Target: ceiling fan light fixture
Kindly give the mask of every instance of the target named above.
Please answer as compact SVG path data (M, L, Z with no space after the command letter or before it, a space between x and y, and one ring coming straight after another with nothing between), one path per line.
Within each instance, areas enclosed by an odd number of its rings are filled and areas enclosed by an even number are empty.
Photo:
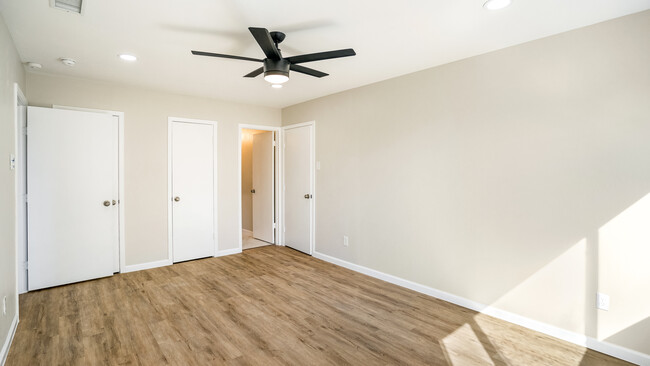
M272 84L278 84L278 85L286 82L289 80L288 73L288 72L279 71L275 70L269 70L271 71L266 71L264 74L264 80Z
M488 0L484 3L483 7L489 10L497 10L502 9L508 6L512 3L512 0Z

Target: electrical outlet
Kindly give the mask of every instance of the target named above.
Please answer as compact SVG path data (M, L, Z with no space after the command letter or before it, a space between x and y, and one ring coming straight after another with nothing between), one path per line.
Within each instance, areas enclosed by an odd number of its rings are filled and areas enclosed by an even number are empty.
M349 241L348 236L343 236L343 246L348 247L349 245Z
M610 296L602 293L598 293L597 292L596 305L598 309L608 311L610 306Z
M3 316L6 316L7 310L7 306L6 302L7 298L5 295L3 298Z

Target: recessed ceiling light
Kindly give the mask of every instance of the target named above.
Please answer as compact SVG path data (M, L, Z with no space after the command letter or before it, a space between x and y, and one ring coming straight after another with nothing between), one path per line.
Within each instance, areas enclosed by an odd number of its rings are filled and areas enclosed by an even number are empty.
M119 56L122 60L132 62L137 60L137 57L133 55L127 54L120 54Z
M28 67L33 70L37 70L42 68L42 65L38 63L32 62L28 62L26 63L27 67Z
M483 7L489 10L495 10L502 9L508 6L512 3L512 0L489 0L484 3Z
M68 58L60 58L60 60L64 65L72 67L73 66L75 66L76 62L74 59Z
M279 89L283 87L283 85L279 84L272 84L272 86L271 84L272 88Z

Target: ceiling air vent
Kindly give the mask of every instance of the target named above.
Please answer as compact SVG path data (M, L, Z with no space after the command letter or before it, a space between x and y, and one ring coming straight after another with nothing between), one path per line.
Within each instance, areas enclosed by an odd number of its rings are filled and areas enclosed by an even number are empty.
M82 13L82 4L83 0L50 0L50 5L55 8L63 10L68 12L72 12L80 14Z

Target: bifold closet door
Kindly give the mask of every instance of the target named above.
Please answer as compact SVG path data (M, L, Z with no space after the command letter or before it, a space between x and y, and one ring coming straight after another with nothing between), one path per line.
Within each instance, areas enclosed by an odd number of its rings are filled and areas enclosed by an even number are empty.
M252 173L253 189L253 237L270 243L274 243L274 156L273 136L274 132L269 131L253 135Z
M172 152L171 171L172 177L172 237L173 261L177 262L206 257L215 256L214 239L214 161L213 134L215 126L210 124L206 124L182 122L171 122Z
M105 114L45 108L28 107L27 162L28 252L28 289L33 290L113 275L115 249L119 242L118 208L118 124L112 116Z
M313 199L312 184L312 125L299 127L287 127L284 131L284 176L285 192L284 197L285 203L284 207L285 227L284 239L285 245L311 255Z

